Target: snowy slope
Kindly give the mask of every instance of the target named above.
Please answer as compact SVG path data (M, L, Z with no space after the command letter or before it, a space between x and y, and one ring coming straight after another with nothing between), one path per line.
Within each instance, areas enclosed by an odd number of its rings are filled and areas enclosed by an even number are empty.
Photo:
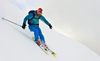
M1 19L0 20L0 61L100 61L100 56L99 56L95 53L86 47L75 41L70 39L59 33L53 30L50 30L44 23L40 22L40 25L46 40L46 42L51 49L57 53L57 55L58 56L54 57L50 54L46 55L34 42L31 38L33 35L33 33L29 31L28 27L24 30L21 28L8 22ZM1 6L0 11L1 9L0 14L1 12L0 17L4 16L2 17L4 17L19 24L22 24L23 19L27 13L26 13L22 11L12 4L7 0L2 0L4 1L0 1L0 8Z

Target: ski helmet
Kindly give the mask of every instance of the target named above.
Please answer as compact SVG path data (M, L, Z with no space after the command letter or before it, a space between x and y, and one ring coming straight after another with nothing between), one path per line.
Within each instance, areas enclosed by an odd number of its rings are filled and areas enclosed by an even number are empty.
M41 12L41 14L43 10L44 9L40 8L37 10L37 12Z

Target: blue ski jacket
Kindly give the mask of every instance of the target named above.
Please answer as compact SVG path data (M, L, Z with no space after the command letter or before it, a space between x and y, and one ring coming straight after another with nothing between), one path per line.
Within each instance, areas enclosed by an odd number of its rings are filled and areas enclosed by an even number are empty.
M33 13L28 14L26 17L24 18L23 24L26 24L26 22L27 20L32 19L32 20L30 20L31 23L34 24L34 25L30 25L30 26L38 27L39 25L35 25L35 24L39 24L39 19L40 19L49 26L50 23L45 18L43 15L40 15L40 17L37 15L36 11L34 12L35 15L34 15L34 18L33 18ZM33 18L33 19L32 18Z

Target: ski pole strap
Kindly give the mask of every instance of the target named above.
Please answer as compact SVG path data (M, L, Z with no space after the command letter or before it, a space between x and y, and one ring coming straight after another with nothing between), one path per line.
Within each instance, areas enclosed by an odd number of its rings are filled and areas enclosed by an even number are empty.
M5 20L18 26L22 27L22 26L16 23L9 20L2 17L2 20Z

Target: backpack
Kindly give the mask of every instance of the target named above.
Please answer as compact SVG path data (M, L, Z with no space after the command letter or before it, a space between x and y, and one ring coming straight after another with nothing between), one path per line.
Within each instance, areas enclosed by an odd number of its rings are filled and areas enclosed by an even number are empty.
M36 12L36 10L32 10L28 12L28 14L33 13L33 16L31 19L28 19L28 24L31 25L36 25L34 24L33 24L30 22L33 18L34 20L35 13L33 12ZM37 19L41 19L39 18L41 17L37 18Z

